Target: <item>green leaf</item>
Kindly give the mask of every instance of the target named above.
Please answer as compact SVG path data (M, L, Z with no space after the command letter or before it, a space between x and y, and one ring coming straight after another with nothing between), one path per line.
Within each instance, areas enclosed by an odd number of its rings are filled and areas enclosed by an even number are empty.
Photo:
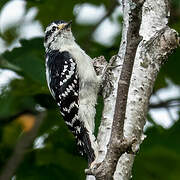
M36 6L39 10L37 17L36 17L44 26L45 27L51 22L55 20L66 20L66 21L70 20L74 20L73 9L75 5L76 4L82 1L78 0L74 0L70 2L69 1L65 1L53 0L55 1L47 0L42 0L38 1L32 0L27 2L27 9L28 9L32 7Z
M6 4L9 0L1 0L0 3L0 9Z
M35 82L41 85L42 86L46 86L45 69L45 60L43 43L43 39L41 38L34 38L36 39L28 40L21 40L20 42L22 46L23 47L13 49L11 52L7 51L1 55L7 61L16 66L20 68L23 74L19 73L23 76L24 75L26 76Z
M153 127L149 128L146 133L147 137L141 146L140 152L138 154L135 160L135 162L133 170L133 180L145 180L143 179L150 180L165 180L163 179L172 180L176 180L180 178L180 172L179 170L180 166L179 161L180 163L180 148L179 143L180 133L180 121L177 121L170 129L166 129Z
M161 88L163 88L167 86L166 79L167 78L169 79L174 83L178 85L180 85L179 76L178 77L180 64L179 58L180 56L180 48L179 48L177 49L176 49L174 53L167 59L167 61L162 67L158 75L155 83L154 90L156 91Z

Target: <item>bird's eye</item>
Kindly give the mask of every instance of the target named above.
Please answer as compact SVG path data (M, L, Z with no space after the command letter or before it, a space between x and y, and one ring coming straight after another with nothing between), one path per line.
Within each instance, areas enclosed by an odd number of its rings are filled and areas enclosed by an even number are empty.
M57 28L56 26L53 26L52 29L53 33Z

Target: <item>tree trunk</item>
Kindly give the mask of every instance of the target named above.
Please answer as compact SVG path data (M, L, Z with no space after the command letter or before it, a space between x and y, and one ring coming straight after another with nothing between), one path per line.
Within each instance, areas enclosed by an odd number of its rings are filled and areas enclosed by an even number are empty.
M178 46L179 40L177 32L167 26L168 20L170 13L169 4L168 0L146 0L145 2L142 0L121 0L121 4L124 18L122 39L118 55L120 57L116 59L116 65L121 65L113 70L113 76L112 80L113 84L113 88L112 92L108 98L104 99L104 109L98 135L99 153L97 163L98 165L91 168L88 172L96 177L89 176L87 179L105 179L126 180L130 179L135 154L139 149L140 145L145 137L143 133L143 129L146 121L146 117L148 109L149 99L152 92L155 80L162 65L167 59L168 55ZM126 65L127 61L131 65L133 65L133 69L126 69ZM124 72L126 77L130 73L130 81L122 78ZM139 44L139 37L135 34L138 33L143 38ZM126 91L122 91L124 87L120 85L122 84L126 86ZM135 37L137 37L137 42L133 43ZM142 11L142 22L141 19L141 9ZM119 122L120 126L115 126ZM138 26L140 20L141 26ZM126 97L126 93L128 93L127 99Z

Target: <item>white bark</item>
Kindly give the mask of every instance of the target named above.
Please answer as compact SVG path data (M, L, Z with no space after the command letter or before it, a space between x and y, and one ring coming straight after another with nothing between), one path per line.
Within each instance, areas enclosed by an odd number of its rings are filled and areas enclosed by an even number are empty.
M120 65L119 68L114 69L113 72L113 81L114 88L112 93L104 102L104 108L103 115L101 120L101 124L99 128L98 138L99 148L99 155L98 162L102 162L104 160L107 150L107 146L110 138L111 132L112 123L114 115L115 106L117 94L118 83L121 72L121 70L126 50L127 39L127 34L129 23L129 15L130 7L128 1L124 2L122 0L122 4L121 2L122 7L124 22L123 27L122 38L118 55L121 57L117 59L116 65ZM115 178L113 179L126 179L123 177L127 177L129 178L131 174L129 174L133 164L133 159L134 159L132 155L126 155L123 155L117 166L117 170L115 173Z
M167 58L167 53L171 52L177 45L177 33L173 30L167 27L169 13L168 0L146 0L143 6L142 19L140 34L143 38L137 50L136 56L134 64L128 96L126 112L126 117L124 127L124 136L129 142L134 136L137 141L133 146L133 151L137 151L145 136L143 133L143 129L146 121L145 122L148 109L149 99L152 92L153 86L157 75L165 58ZM111 95L105 100L104 105L104 109L100 127L99 128L98 138L99 150L99 154L97 162L101 162L104 160L107 150L107 145L110 139L112 122L114 116L114 112L117 94L117 88L122 66L120 66L113 70L113 84L114 88ZM132 8L133 5L132 0L122 0L121 2L123 9L124 22L123 27L122 39L119 51L120 58L118 58L116 64L118 65L122 65L126 50L126 37L128 29L128 24L130 17L130 7ZM130 179L134 159L134 155L124 153L119 160L114 177L115 180L126 180ZM91 176L90 180L94 180L95 178Z
M145 124L146 117L148 109L149 99L152 92L154 83L157 75L162 64L162 62L168 52L164 50L163 46L168 46L167 42L163 42L162 38L160 38L164 44L159 43L155 39L156 43L151 43L153 39L160 36L159 31L167 26L169 13L168 2L165 0L146 0L143 7L142 18L142 22L140 31L140 35L143 37L143 41L140 44L137 51L129 90L127 105L126 114L126 118L124 126L124 135L126 139L130 139L135 136L138 141L134 147L135 151L139 149L139 147L143 140L145 136L143 134L143 128ZM130 179L132 167L134 159L134 155L126 155L121 156L113 179L120 180L126 180ZM167 29L164 34L165 39L173 38L174 31L170 29ZM150 44L149 46L144 45L149 42ZM175 47L169 47L173 49Z
M99 128L97 140L99 147L97 163L99 163L103 161L105 157L107 150L107 146L110 139L111 131L115 107L117 93L118 83L121 71L122 65L123 65L123 61L120 61L120 59L124 59L126 44L126 36L128 28L128 20L126 17L127 20L123 20L125 21L124 26L126 26L126 28L124 28L122 34L123 34L122 37L121 45L120 45L122 50L119 50L118 55L122 58L117 58L115 64L120 66L112 70L112 80L113 88L111 93L109 97L105 99L104 100L104 107L102 116L101 121L100 127ZM86 180L95 180L95 177L93 176L87 176Z
M121 71L122 65L123 65L123 61L120 61L120 59L123 60L125 55L126 42L126 36L128 28L128 17L123 21L125 22L124 24L125 28L123 28L122 39L120 47L121 47L118 53L118 54L120 58L117 58L115 64L118 65L119 65L119 67L114 69L112 72L113 77L112 78L113 87L112 92L109 97L104 100L104 106L103 113L101 121L101 125L100 125L97 139L99 146L98 163L103 161L105 157L107 150L107 146L110 138L111 132L112 123L114 114L116 100L118 84L119 79Z

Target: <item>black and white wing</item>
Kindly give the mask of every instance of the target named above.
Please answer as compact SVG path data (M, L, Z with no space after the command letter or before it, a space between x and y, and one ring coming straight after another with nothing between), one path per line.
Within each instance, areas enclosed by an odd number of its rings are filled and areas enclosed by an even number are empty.
M60 109L60 111L68 127L72 132L76 138L79 151L80 151L82 155L84 152L87 156L89 162L91 162L95 159L94 151L91 146L91 144L88 131L83 122L78 119L79 103L79 78L77 70L77 65L75 61L70 54L66 51L60 52L58 50L54 50L46 54L46 73L48 85L50 90Z

